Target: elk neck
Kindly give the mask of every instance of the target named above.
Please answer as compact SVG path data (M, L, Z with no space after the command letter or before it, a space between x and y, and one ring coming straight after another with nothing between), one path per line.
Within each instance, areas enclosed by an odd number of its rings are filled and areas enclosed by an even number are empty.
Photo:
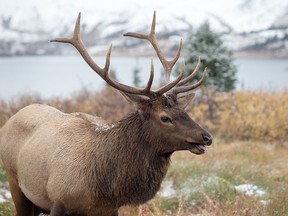
M161 183L167 172L170 160L170 154L164 156L159 154L158 150L153 147L160 141L149 127L149 121L136 111L119 122L113 127L95 136L101 136L101 142L95 143L95 147L91 159L96 164L91 163L91 177L90 181L92 189L98 193L97 196L115 206L128 205L138 205L147 201L152 198L160 188Z

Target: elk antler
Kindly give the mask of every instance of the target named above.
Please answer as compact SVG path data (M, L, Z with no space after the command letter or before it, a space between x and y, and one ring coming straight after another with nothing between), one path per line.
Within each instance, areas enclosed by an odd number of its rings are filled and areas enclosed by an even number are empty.
M153 82L154 74L154 67L153 60L151 60L151 67L149 80L144 88L132 87L118 82L114 80L110 77L108 73L110 64L110 57L112 49L112 45L110 45L106 55L106 62L103 68L99 67L93 60L89 54L81 38L80 31L80 23L81 13L79 13L75 26L73 36L69 38L57 38L50 41L53 42L57 42L68 43L74 46L78 51L89 66L111 86L120 91L128 94L143 95L148 97L152 99L158 97L166 92L170 91L173 87L172 93L177 94L181 92L189 91L199 86L202 82L206 73L206 69L201 79L198 83L191 86L182 86L192 79L195 75L199 68L199 65L190 76L181 81L185 70L185 66L184 65L178 76L174 81L168 83L157 90L153 91L151 88ZM153 20L152 22L151 31L149 35L140 34L136 33L127 33L123 36L129 36L149 40L154 48L164 68L164 72L167 80L169 80L172 69L175 64L179 58L182 47L182 40L180 41L180 45L177 53L173 60L169 61L166 59L159 47L155 34L155 30L156 12L154 12Z
M72 44L78 51L89 66L99 75L111 86L125 93L127 93L146 96L150 98L155 98L159 96L173 88L183 77L184 71L182 71L179 75L174 81L167 84L159 89L155 91L151 90L151 88L154 76L154 69L153 60L151 60L151 67L150 76L145 88L141 88L133 87L120 83L114 80L110 77L108 73L110 64L110 58L112 47L110 44L106 57L106 62L104 68L100 68L93 60L89 54L84 44L81 39L80 30L80 23L81 13L79 13L75 26L74 33L71 38L57 38L50 41L51 42L59 42Z

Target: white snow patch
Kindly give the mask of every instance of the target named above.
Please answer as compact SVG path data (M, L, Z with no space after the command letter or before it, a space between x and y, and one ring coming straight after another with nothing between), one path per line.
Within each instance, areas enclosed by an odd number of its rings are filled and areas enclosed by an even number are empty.
M112 124L113 125L103 124L98 124L95 130L95 132L100 132L107 131L115 126Z
M266 190L265 192L264 190L259 188L258 186L251 184L243 184L235 186L236 191L239 192L243 193L248 196L255 196L260 197L266 194Z
M163 197L167 198L168 197L172 197L176 195L177 191L174 189L173 188L173 182L171 181L165 181L164 183L163 181L162 187L162 191L160 192L160 196Z
M270 202L270 200L260 200L259 202L263 205L268 205Z
M12 195L11 195L10 191L6 191L4 195L7 199L12 199Z
M9 191L5 189L0 188L0 203L6 202L7 200L11 199L11 195L10 191Z
M1 194L0 196L0 203L2 203L6 201L6 200Z

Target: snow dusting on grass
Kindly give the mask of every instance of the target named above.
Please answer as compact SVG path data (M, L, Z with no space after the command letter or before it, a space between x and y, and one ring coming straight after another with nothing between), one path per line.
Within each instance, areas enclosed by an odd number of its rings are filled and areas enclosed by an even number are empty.
M8 201L12 198L11 195L10 191L9 191L5 189L0 188L0 203L3 203Z
M254 196L261 197L265 195L266 193L267 192L257 186L252 184L242 184L240 185L235 186L236 191L242 193L243 193L248 196Z
M199 180L198 184L195 184L197 180L194 179L188 180L182 185L175 187L173 185L173 181L164 181L162 184L162 189L159 193L159 196L163 198L177 198L180 194L186 196L190 196L197 193L203 193L212 192L216 195L223 194L227 195L233 193L242 193L248 196L262 197L267 194L265 190L256 185L252 184L246 184L234 185L230 182L220 177L216 176L211 176L207 180L200 182ZM259 200L262 204L266 204L270 201L263 200ZM197 185L197 187L192 187L193 185Z
M177 191L173 188L173 182L171 181L166 181L162 183L162 188L163 188L161 192L160 191L160 196L163 197L173 197L177 195Z

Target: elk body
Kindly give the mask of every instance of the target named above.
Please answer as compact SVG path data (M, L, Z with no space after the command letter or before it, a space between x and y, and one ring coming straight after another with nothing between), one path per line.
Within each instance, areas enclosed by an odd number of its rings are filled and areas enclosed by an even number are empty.
M111 46L106 57L106 64L104 68L100 68L89 55L80 37L80 13L75 26L73 38L59 38L52 41L70 43L78 50L88 65L110 85L118 90L132 103L136 106L137 110L114 125L109 125L103 119L82 113L66 114L46 105L31 105L22 109L12 117L0 130L0 153L3 164L7 172L13 200L17 211L17 216L25 216L36 215L39 209L49 212L51 216L73 215L88 216L102 216L117 215L117 210L124 205L139 205L149 200L156 194L167 171L171 154L176 151L187 150L197 154L203 154L212 141L211 135L194 122L184 110L186 105L195 94L187 93L199 86L203 81L206 71L204 71L202 78L193 85L186 85L195 75L199 67L199 63L195 70L189 77L182 79L184 68L178 77L157 90L151 90L154 72L152 61L150 77L145 88L136 88L122 84L110 78L108 74ZM148 40L153 46L164 68L165 75L168 80L173 66L177 61L181 51L182 43L173 61L167 61L160 49L155 34L155 12L154 14L151 31L148 35L135 33L128 33L124 35Z

